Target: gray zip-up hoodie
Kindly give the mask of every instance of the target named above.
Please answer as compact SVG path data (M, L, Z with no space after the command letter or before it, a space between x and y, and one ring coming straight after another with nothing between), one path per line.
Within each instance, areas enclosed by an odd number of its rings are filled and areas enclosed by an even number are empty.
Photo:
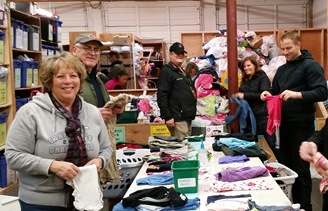
M66 120L62 114L54 107L48 94L44 94L38 93L30 102L19 109L9 129L6 141L5 155L7 161L8 167L18 172L19 184L19 198L26 203L31 204L66 207L67 203L67 195L65 189L65 181L49 171L50 166L53 160L65 160L69 139L65 134ZM87 150L88 160L98 157L102 158L106 165L112 153L112 148L104 121L98 109L94 106L82 100L82 108L79 114L79 118L81 122L82 136Z

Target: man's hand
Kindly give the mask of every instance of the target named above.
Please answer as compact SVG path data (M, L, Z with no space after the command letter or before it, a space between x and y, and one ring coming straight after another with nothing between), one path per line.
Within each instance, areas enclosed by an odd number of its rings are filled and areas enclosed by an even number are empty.
M266 99L268 96L272 96L270 92L266 91L263 91L260 96L260 97L262 101L266 101Z
M288 90L286 90L280 94L280 98L281 98L285 101L287 101L289 99L302 99L302 95L301 92L292 91Z
M173 117L172 119L165 121L165 122L168 128L169 127L175 127L174 121Z
M122 114L124 112L125 108L126 107L120 106L116 106L112 109L112 113L115 114Z
M317 153L317 145L315 143L311 142L304 141L303 143L302 141L300 148L299 147L299 152L301 159L306 160L304 161L312 162L313 160L314 155Z
M107 122L111 116L113 112L112 113L112 109L108 108L98 108L105 122Z

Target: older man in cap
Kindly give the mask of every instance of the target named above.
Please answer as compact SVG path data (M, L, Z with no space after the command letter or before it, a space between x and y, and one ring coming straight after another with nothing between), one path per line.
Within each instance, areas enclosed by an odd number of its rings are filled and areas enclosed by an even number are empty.
M191 121L195 118L196 112L196 91L192 81L190 77L186 73L182 66L182 65L186 58L186 52L183 45L177 42L170 47L169 51L170 51L169 55L170 61L168 64L164 65L160 72L158 82L158 87L157 98L159 109L160 107L161 116L164 120L172 136L183 137L189 136L191 133Z
M115 143L114 126L116 122L116 114L121 114L124 110L124 106L117 106L112 109L110 108L104 108L104 106L110 99L108 92L103 83L97 76L97 66L101 52L100 47L104 45L102 43L94 34L81 34L75 39L72 53L85 65L87 72L87 77L85 81L82 86L82 90L80 94L84 99L87 102L96 106L100 111L109 131L110 140L113 146L113 153L111 158L109 162L100 173L100 179L102 183L108 182L115 182L118 178L118 174L116 160L116 150ZM111 203L110 206L114 206Z

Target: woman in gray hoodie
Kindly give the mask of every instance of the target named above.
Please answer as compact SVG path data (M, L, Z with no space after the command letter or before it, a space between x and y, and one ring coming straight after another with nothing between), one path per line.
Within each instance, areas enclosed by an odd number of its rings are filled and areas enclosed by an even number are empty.
M19 197L22 211L47 210L74 210L72 194L72 188L66 185L66 181L75 178L80 172L78 167L95 164L98 171L108 162L112 152L106 126L98 109L94 106L85 102L78 94L86 75L85 66L71 53L65 52L48 58L42 62L40 69L41 74L40 79L44 89L44 93L38 93L30 102L19 109L14 120L9 129L6 141L5 155L9 168L18 172L19 183Z

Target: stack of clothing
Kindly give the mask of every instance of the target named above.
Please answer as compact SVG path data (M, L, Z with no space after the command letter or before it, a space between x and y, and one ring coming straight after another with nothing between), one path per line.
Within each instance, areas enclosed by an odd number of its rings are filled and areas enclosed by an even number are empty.
M112 211L131 210L173 210L196 210L199 206L200 202L199 198L188 200L185 194L176 191L173 187L167 188L162 186L152 188L140 190L136 191L125 198L123 198L122 202L115 205Z

